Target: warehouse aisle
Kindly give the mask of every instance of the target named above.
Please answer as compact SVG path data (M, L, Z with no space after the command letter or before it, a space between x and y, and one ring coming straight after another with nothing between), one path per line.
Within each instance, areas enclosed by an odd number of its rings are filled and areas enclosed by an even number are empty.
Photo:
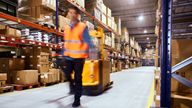
M78 108L146 108L146 107L148 103L150 93L150 89L152 85L154 75L153 71L155 67L141 67L139 68L131 69L111 74L111 78L114 82L113 87L101 95L97 96L83 96L82 99L82 106ZM71 105L73 101L73 97L72 95L68 95L68 92L67 83L63 83L61 84L60 84L48 87L45 87L34 89L18 92L16 92L0 95L0 108L71 108Z

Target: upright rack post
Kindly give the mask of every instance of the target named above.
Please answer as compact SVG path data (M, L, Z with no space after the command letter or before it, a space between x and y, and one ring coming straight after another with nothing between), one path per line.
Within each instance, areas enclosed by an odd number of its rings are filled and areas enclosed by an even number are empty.
M162 31L161 52L161 92L160 97L161 95L160 105L161 107L170 108L171 106L171 47L172 29L172 20L171 22L172 16L171 18L172 10L172 0L162 0L162 6L163 4L162 12L163 16L162 21Z
M56 29L58 32L59 28L59 0L56 0L56 12L55 17ZM57 44L59 40L57 36L55 40L56 42Z

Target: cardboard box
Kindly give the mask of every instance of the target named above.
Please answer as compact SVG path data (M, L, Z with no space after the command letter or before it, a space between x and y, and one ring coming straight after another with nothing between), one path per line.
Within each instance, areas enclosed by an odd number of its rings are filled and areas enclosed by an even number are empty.
M102 8L103 0L85 0L85 8L87 9L96 8L101 10Z
M0 58L0 73L7 73L7 83L11 84L12 82L13 84L13 74L16 72L14 71L23 70L25 67L25 63L24 59L16 58L11 59L7 58Z
M16 37L16 34L15 36L16 32L16 29L11 28L7 26L1 25L0 26L0 34L1 34L5 35L9 37L9 36Z
M41 22L45 22L51 25L52 25L54 24L53 19L53 15L54 11L46 8L42 6L33 6L31 7L23 7L18 9L18 17L23 19L26 20L33 22L38 22L36 21Z
M122 32L121 30L122 34L121 32L122 36L122 37L125 41L125 42L129 43L129 35L128 31L126 27L122 28Z
M122 31L121 30L121 18L119 17L115 17L115 21L116 25L115 24L115 29L118 29L115 31L119 32L117 33L121 35ZM125 41L128 42L128 40ZM127 30L127 32L128 32L128 31ZM125 38L126 40L126 37Z
M17 84L37 84L38 82L38 70L20 70L22 71L17 71L14 76L14 83Z
M16 30L15 32L15 36L19 38L21 37L21 31L20 30Z
M49 47L26 47L23 51L23 56L24 54L26 58L25 59L26 68L29 69L37 69L41 72L48 72L49 68L49 57L50 51Z
M60 81L60 69L49 69L49 72L52 72L55 76L55 81Z
M0 81L6 81L7 79L7 73L0 73Z
M111 13L112 13L110 8L107 8L107 14L110 18L112 15Z
M49 72L50 65L48 64L39 64L37 69L38 69L40 73Z
M49 72L45 73L41 73L40 78L40 82L44 84L48 83L52 83L57 82L56 75L54 72Z
M32 7L39 6L43 6L47 8L51 9L55 11L56 9L56 2L53 0L19 0L18 2L18 6L19 8L24 7Z
M192 101L192 96L189 94L184 94L185 96L178 95L172 94L171 99L171 108L192 108L192 103L191 105Z
M102 3L102 11L101 9L102 13L104 13L106 16L107 12L107 8L104 3L103 5Z
M94 16L94 17L100 21L102 20L102 13L99 9L95 8L87 8L87 12L88 12Z
M107 22L107 18L105 14L102 14L102 21L106 26Z
M108 26L112 28L112 22L111 17L108 16L107 19L107 26Z

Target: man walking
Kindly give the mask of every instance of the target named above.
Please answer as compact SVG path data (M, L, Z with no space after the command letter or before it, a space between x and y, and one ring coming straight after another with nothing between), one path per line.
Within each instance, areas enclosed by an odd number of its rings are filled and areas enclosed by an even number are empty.
M64 30L64 53L63 51L64 58L64 62L61 67L65 73L67 80L71 83L69 84L70 88L70 93L73 94L74 92L74 102L71 106L76 107L80 106L80 98L82 94L82 73L85 61L85 60L88 56L89 48L92 47L93 47L93 43L92 43L89 35L88 30L85 23L83 23L78 20L78 16L80 13L77 7L70 7L69 9L68 7L67 15L70 20L71 20L70 25L65 27ZM75 72L74 75L74 81L71 76L71 75L73 71Z

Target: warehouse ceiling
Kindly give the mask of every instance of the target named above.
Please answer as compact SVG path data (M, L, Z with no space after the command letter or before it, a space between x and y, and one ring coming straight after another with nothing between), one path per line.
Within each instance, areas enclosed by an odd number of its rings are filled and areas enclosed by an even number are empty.
M156 42L155 30L156 20L156 8L157 0L104 0L104 3L112 9L112 15L121 17L123 27L127 27L129 32L130 36L134 36L135 38L143 48L150 47L154 47Z

